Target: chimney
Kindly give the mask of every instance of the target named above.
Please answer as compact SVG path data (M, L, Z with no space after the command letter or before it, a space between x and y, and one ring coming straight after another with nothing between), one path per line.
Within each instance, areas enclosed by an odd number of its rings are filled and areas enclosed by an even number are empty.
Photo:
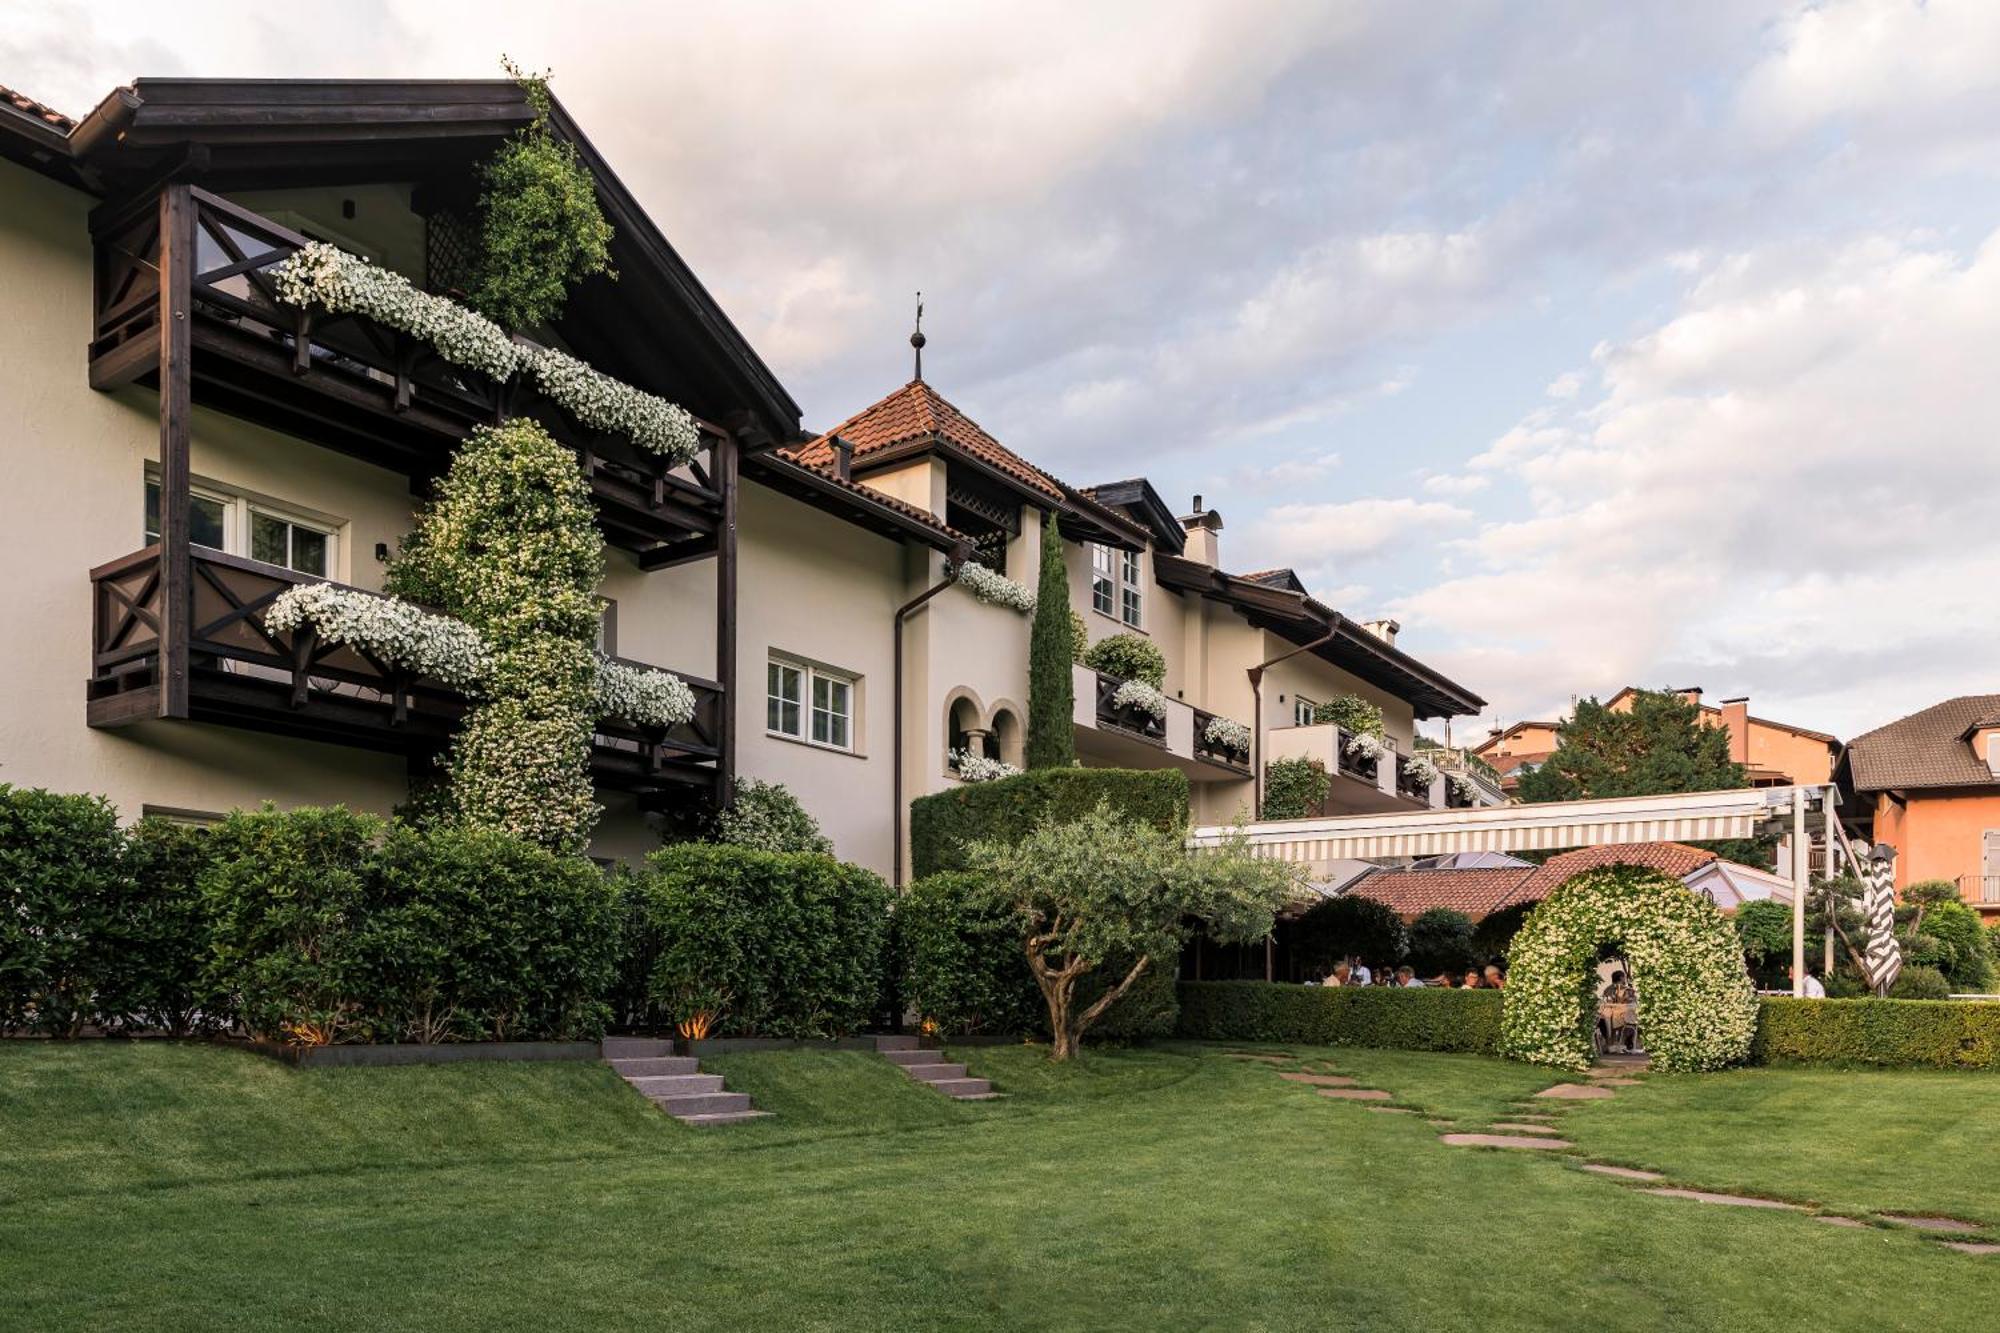
M1721 720L1728 733L1731 760L1739 764L1748 764L1748 697L1741 697L1722 701L1720 705Z
M1698 686L1681 688L1671 691L1699 708L1702 704L1703 688Z
M1203 496L1196 494L1193 498L1192 512L1179 519L1187 534L1183 554L1186 559L1214 568L1220 568L1219 549L1219 534L1224 525L1219 512L1203 508Z
M1394 646L1401 625L1396 620L1385 618L1363 622L1363 628L1388 645Z
M851 481L851 476L853 449L852 443L836 435L831 440L834 456L834 468L836 476L843 481Z

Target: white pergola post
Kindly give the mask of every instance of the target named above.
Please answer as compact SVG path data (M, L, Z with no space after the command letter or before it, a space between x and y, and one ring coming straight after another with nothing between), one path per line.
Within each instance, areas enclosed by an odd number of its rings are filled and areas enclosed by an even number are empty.
M1795 787L1792 794L1792 830L1789 840L1794 899L1793 928L1793 996L1803 997L1806 972L1805 949L1805 928L1806 898L1809 879L1805 788Z

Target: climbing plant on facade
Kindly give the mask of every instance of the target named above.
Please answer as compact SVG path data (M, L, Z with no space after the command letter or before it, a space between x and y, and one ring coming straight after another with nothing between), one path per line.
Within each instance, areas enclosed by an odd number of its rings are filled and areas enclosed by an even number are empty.
M1043 517L1039 584L1029 650L1029 711L1026 746L1027 768L1069 767L1075 760L1073 725L1074 693L1072 670L1075 643L1071 621L1068 577L1056 515Z
M449 758L450 804L457 818L468 824L497 827L559 850L581 851L598 816L588 768L598 691L596 590L603 573L603 543L594 525L589 490L574 456L531 421L514 420L473 432L389 569L389 591L440 609L475 629L491 654L483 694L466 716Z
M1627 962L1639 1000L1640 1031L1655 1068L1668 1071L1709 1071L1746 1060L1756 1029L1757 1005L1737 932L1711 900L1655 869L1612 865L1584 872L1561 885L1528 917L1512 940L1501 1032L1501 1051L1512 1058L1565 1069L1585 1069L1592 1063L1600 946L1615 945Z

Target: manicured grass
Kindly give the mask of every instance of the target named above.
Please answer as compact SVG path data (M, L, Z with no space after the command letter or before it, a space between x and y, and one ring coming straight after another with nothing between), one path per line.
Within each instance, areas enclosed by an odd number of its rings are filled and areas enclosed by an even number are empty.
M1863 1071L1776 1068L1739 1070L1697 1077L1648 1077L1640 1087L1622 1089L1614 1102L1580 1104L1567 1113L1563 1130L1583 1149L1606 1160L1639 1164L1713 1187L1732 1188L1817 1203L1834 1210L1941 1213L2000 1227L2000 1075L1993 1072Z
M1987 1326L2000 1267L1894 1231L1832 1229L1798 1215L1745 1213L1646 1196L1541 1157L1445 1149L1418 1117L1374 1115L1202 1048L1102 1052L1075 1069L1050 1070L1032 1048L975 1048L955 1053L1012 1095L1000 1103L954 1105L861 1053L731 1055L715 1065L780 1116L727 1130L691 1131L663 1119L603 1070L573 1065L298 1071L234 1052L194 1047L0 1043L0 1325L27 1328L605 1328L1212 1327L1876 1329L1888 1310L1899 1324L1944 1330ZM1346 1050L1311 1053L1370 1080L1468 1117L1512 1100L1519 1071L1498 1062ZM1967 1160L1926 1169L1992 1180L1994 1147L1974 1142ZM1608 1133L1638 1088L1571 1122Z

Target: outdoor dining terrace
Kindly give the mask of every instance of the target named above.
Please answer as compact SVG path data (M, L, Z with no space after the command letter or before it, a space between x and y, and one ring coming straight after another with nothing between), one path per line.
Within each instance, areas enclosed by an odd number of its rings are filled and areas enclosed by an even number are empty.
M326 642L307 624L295 630L273 628L265 619L273 601L291 586L321 581L285 568L199 546L191 547L186 619L178 625L167 622L165 588L170 572L157 543L92 570L92 671L87 687L88 723L111 729L162 715L162 635L185 641L189 719L422 758L445 746L468 703L461 692L360 649ZM717 682L681 675L697 699L693 719L672 728L641 727L612 717L600 720L593 741L592 772L600 787L637 793L641 800L714 781L723 693Z

